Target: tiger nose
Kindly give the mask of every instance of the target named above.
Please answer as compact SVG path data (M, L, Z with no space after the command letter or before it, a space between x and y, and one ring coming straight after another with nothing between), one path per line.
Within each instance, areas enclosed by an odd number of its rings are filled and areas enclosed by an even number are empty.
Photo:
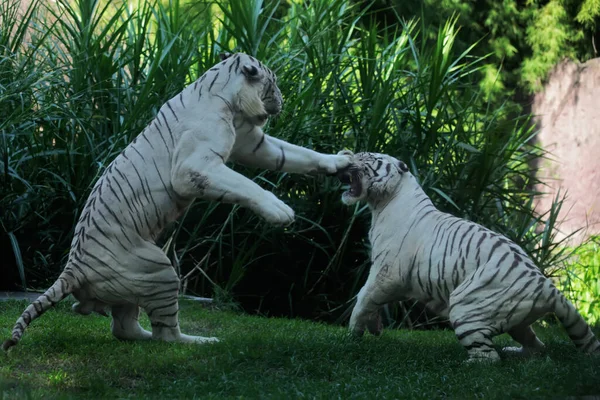
M276 115L280 113L282 109L282 103L283 102L279 101L277 103L270 105L269 106L265 108L268 114L272 115Z

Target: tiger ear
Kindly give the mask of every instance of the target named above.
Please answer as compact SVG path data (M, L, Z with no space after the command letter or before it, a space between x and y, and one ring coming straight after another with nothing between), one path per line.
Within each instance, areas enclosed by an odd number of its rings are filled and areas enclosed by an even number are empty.
M248 80L254 81L259 80L260 76L259 75L259 71L257 67L253 65L249 64L246 64L242 66L242 71Z
M398 167L400 171L404 173L404 172L408 172L409 169L408 168L406 164L402 161L398 161Z
M219 56L220 60L223 61L227 59L232 56L232 53L228 52L222 52L224 53L220 53Z
M337 153L337 155L341 155L352 156L355 154L352 151L348 150L342 150Z

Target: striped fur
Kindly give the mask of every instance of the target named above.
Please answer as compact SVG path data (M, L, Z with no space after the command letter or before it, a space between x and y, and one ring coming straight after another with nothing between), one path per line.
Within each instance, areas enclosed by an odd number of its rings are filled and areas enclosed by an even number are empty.
M372 251L370 272L367 281L360 291L350 321L350 331L361 336L366 329L375 334L381 331L378 309L385 303L409 298L418 300L439 315L449 318L458 339L468 352L469 360L499 360L499 355L493 347L492 338L502 333L509 333L523 347L504 350L524 353L540 350L544 346L536 336L530 325L546 313L554 312L562 323L576 347L587 353L600 353L600 344L574 307L539 270L520 247L508 239L475 223L438 211L403 162L384 154L368 153L353 154L347 151L338 153L352 157L351 166L337 175L341 181L349 184L351 188L342 195L343 202L350 205L362 200L369 204L372 214L372 224L369 234Z
M271 193L226 166L226 161L236 161L253 166L295 173L335 173L349 164L349 157L321 154L266 135L261 129L269 115L279 114L282 107L282 97L273 72L253 57L242 53L222 56L222 61L162 106L155 118L112 162L95 184L77 223L67 264L57 281L24 311L14 327L11 338L2 345L5 350L19 342L26 327L48 309L71 293L78 300L73 309L82 314L112 312L112 334L121 339L159 339L170 341L204 343L217 339L184 335L180 332L178 320L178 302L179 278L167 257L154 242L163 229L182 214L195 198L238 204L251 209L271 224L286 225L294 220L294 211ZM138 322L140 307L147 313L151 322L152 333L142 329Z

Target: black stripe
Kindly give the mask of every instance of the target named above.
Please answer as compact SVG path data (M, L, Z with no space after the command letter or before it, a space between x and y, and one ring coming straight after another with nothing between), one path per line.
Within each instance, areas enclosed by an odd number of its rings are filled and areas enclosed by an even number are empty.
M32 303L32 304L37 314L39 315L43 312L43 308L40 301L38 300L37 300Z
M174 201L173 197L171 195L170 191L166 185L163 179L159 169L157 165L155 160L153 158L153 163L155 167L156 171L161 182L165 191L167 194L170 200Z
M142 207L143 214L148 230L152 230L153 227L148 219L148 217L146 207L147 204L151 202L150 198L149 197L150 188L148 186L148 191L146 191L146 188L144 184L144 180L139 172L137 168L133 163L132 166L138 177L142 191L143 194L147 202L145 206L144 204Z
M265 135L264 132L260 140L253 150L252 149L252 153L256 153L259 148L261 147L264 142L265 138Z
M154 297L165 294L174 292L177 289L173 288L169 288L167 289L161 290L156 292L148 293L146 296L153 299Z
M159 135L163 142L168 153L170 154L170 149L166 141L162 132L156 123L155 124L155 129L158 131Z
M115 261L119 261L119 259L116 254L105 245L94 237L95 236L89 235L88 236L90 240L95 242L112 256Z
M483 342L479 342L475 341L469 345L465 345L464 347L466 350L470 350L476 348L487 347L489 348L490 346L491 348L490 343ZM491 350L486 349L482 349L481 352L489 351Z
M174 110L170 104L169 100L166 104L172 113L175 118L178 123L179 121L179 120ZM163 113L163 118L165 118L164 114Z
M476 328L464 332L459 335L458 333L456 336L459 341L471 335L482 331L481 330L480 328Z
M27 310L26 309L23 313L22 317L24 322L28 325L29 325L30 321L31 323L32 317L29 311Z
M139 152L135 146L130 147L138 154L143 161L145 161L145 159L141 153Z
M230 112L233 113L234 111L232 104L226 99L218 94L215 94L215 96L221 99L227 106Z
M113 239L108 236L99 226L95 220L95 218L92 218L91 221L94 226L109 242L113 243ZM120 240L116 242L125 250L130 252L130 248L127 247L122 244L122 240L121 242Z
M173 137L172 132L164 114L161 109L161 111L160 112L162 116L171 138L173 146L175 145L175 142ZM169 103L166 104L170 107Z
M168 325L164 323L160 322L152 322L151 320L151 325L152 327L169 328L176 328L178 325L178 323L176 323L173 325Z
M220 154L212 149L209 149L210 151L216 155L221 159L224 164L225 162L224 157Z
M218 71L215 75L214 79L213 80L209 86L209 93L212 88L219 75L219 73Z
M139 199L135 195L136 191L135 190L131 184L128 177L122 173L119 169L115 167L115 170L124 181L126 182L130 189L133 196L131 208L135 209L138 214L140 212L139 211L134 203L136 203L141 207L143 207L143 205Z
M488 261L488 263L491 259L496 249L502 245L502 242L499 240L497 240L495 244L492 247L489 254Z
M172 317L176 316L179 310L178 308L175 312L168 314L160 314L159 318L160 317L163 318L168 317Z
M148 316L151 317L152 317L155 311L168 308L171 307L177 307L177 299L176 296L173 300L173 302L158 306L151 309L152 310L147 310Z
M170 267L172 267L172 264L169 262L159 262L155 260L146 258L138 254L135 254L137 258L138 258L149 263L155 264L158 265L162 265ZM163 281L158 281L161 283L163 283Z
M280 147L281 153L281 163L277 162L276 165L275 171L281 171L285 163L285 158L286 160L285 153L283 147Z
M145 129L142 133L141 135L143 139L147 140L146 141L150 146L154 151L154 148L152 144L148 139L145 134L147 131L147 129Z
M112 186L110 181L108 179L108 175L107 177L108 185L109 189L111 192L115 197L118 201L121 201L121 199ZM80 228L83 229L83 228L84 227ZM89 226L89 223L88 224Z
M161 220L161 215L160 217L161 212L160 212L159 208L154 200L154 198L151 190L149 184L147 177L144 177L145 182L149 192L150 201L154 207L155 211L156 221L156 223L159 223Z
M107 176L107 180L110 178L112 178L119 189L122 195L124 200L128 207L128 208L132 208L132 206L127 198L127 197L124 192L120 183L113 177L111 177ZM109 180L109 188L112 188L111 182Z
M99 276L103 279L103 284L109 287L109 289L115 292L119 292L115 285L113 284L113 280L110 276L106 276L99 272L94 268L93 268L91 264L85 262L76 255L74 255L74 259L77 263L81 264L95 274ZM118 280L114 282L130 293L129 288L123 283ZM81 270L74 262L72 265ZM117 275L121 275L117 273Z
M72 278L77 281L77 287L81 287L81 281L78 276L77 276L70 271L71 270L65 269L62 273Z

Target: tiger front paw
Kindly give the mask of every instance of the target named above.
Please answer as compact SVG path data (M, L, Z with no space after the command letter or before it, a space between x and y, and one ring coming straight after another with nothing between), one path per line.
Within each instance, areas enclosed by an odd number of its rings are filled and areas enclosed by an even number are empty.
M327 175L333 175L337 174L337 172L346 168L351 164L351 156L348 154L340 154L341 152L336 155L324 155L322 159L318 162L318 173L324 173Z
M256 202L253 208L255 212L265 219L270 224L278 226L288 226L295 220L295 213L291 208L269 191L265 191L263 198Z
M368 330L372 335L377 336L381 335L381 334L383 330L383 326L382 319L380 313L377 313L368 320L366 326Z

